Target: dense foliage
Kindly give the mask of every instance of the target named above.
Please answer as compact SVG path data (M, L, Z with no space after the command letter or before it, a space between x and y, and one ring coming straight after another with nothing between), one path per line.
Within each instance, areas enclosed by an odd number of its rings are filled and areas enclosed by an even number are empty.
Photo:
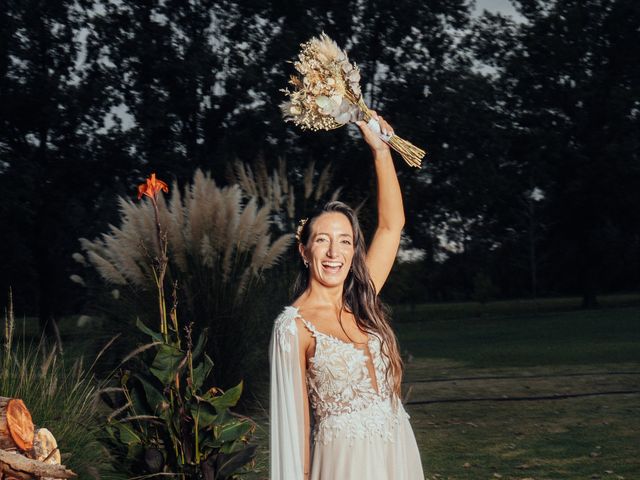
M174 279L170 305L167 300L166 281L169 264L169 238L176 235L168 224L167 211L160 208L162 192L169 193L168 185L153 174L138 189L138 199L147 198L150 221L145 236L142 231L130 236L142 242L151 274L146 278L156 286L158 332L138 320L137 327L150 337L150 343L140 346L121 361L127 368L118 374L120 386L103 390L103 399L115 410L109 415L106 429L126 464L128 471L153 475L161 474L208 480L221 480L230 479L253 458L257 446L248 444L256 425L247 417L232 414L228 408L235 406L242 392L242 382L226 391L211 385L211 374L214 363L205 351L206 330L195 333L193 320L185 322L178 319L178 281ZM96 251L104 254L103 263L113 262L110 273L120 275L126 285L124 266L138 265L136 259L123 263L122 255L110 255L106 244ZM130 220L144 222L144 210L139 210ZM213 183L211 193L223 196ZM155 239L155 247L143 243L149 239ZM138 360L137 364L131 365L126 362L131 359ZM200 182L207 182L204 176L199 172ZM186 225L192 232L196 225ZM177 253L174 245L171 253ZM138 356L144 352L146 358Z
M36 427L46 428L54 435L61 450L62 462L82 478L124 478L115 459L103 445L104 431L101 418L98 394L106 386L106 382L95 377L94 366L103 353L104 348L92 359L77 358L74 362L64 353L60 344L50 345L42 338L37 343L25 333L25 324L15 319L10 293L4 316L2 342L0 350L0 396L22 399L29 411Z
M110 397L104 397L115 409L106 428L115 451L119 453L127 471L142 474L156 474L163 472L208 480L230 479L255 456L256 446L247 444L256 427L251 419L234 414L230 410L238 401L242 392L242 383L224 392L207 384L214 363L204 351L206 335L200 334L197 344L192 345L191 330L184 337L173 331L167 343L161 334L139 323L139 327L150 337L153 353L147 361L139 361L132 370L127 369L120 376L120 389L109 389L116 392L121 404Z
M640 267L640 170L638 29L640 6L635 0L517 0L518 20L494 14L474 15L468 1L458 0L443 2L388 1L322 2L165 1L115 2L25 0L4 2L0 14L0 188L4 195L0 208L0 289L13 283L20 310L39 315L43 324L60 314L85 310L86 295L69 281L79 237L94 238L117 216L116 194L131 195L128 186L152 168L183 183L201 166L224 185L226 168L238 160L267 163L270 172L285 155L297 192L303 192L303 169L312 161L320 171L330 162L334 168L334 189L343 185L342 198L356 205L368 198L361 212L365 226L372 227L374 198L369 154L353 132L302 133L283 123L278 108L292 59L300 43L324 30L346 48L361 69L367 103L385 114L405 137L429 152L420 174L400 167L407 208L407 245L424 250L419 289L413 289L411 300L471 298L478 284L491 284L492 295L506 297L568 293L582 293L586 307L596 303L596 293L638 288Z

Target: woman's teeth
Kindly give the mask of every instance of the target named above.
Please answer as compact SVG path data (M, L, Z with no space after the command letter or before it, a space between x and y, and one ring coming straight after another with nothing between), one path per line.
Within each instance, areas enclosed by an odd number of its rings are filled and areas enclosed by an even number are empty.
M322 265L325 270L327 270L332 273L336 273L339 271L343 264L340 262L322 262Z

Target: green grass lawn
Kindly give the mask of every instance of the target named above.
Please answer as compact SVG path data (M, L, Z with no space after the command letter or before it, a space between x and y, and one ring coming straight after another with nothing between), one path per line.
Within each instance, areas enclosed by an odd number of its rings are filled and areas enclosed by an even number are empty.
M402 350L409 355L405 378L409 411L421 451L427 479L640 479L640 393L588 396L595 393L640 391L640 307L608 307L593 311L582 311L567 307L569 302L552 301L559 311L541 303L538 313L528 314L512 305L488 306L482 316L475 314L478 305L426 306L396 308L397 328ZM558 395L588 395L559 399L534 399ZM459 313L473 313L466 318Z
M611 362L631 362L640 360L640 307L624 307L620 308L606 308L590 311L573 311L524 316L498 316L442 320L436 319L410 322L399 322L396 326L402 349L417 357L430 358L445 358L465 362L465 368L472 367L496 368L506 366L560 365L564 364L589 365Z
M555 313L566 311L575 311L580 309L581 298L575 297L552 297L554 298L524 299L514 299L489 302L483 305L477 302L458 302L397 305L393 307L393 317L395 321L400 322L458 319L465 319L473 317L503 316L522 316L529 317L534 314ZM602 307L640 307L640 293L626 293L598 297L598 301Z
M640 461L638 457L640 441L640 412L638 394L630 395L545 401L491 403L477 402L407 406L421 451L426 478L431 479L466 479L471 480L496 478L513 479L636 479L640 478Z

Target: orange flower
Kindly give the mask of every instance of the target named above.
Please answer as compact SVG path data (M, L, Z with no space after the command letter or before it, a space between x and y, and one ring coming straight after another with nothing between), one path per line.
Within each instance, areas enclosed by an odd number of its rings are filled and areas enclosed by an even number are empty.
M154 199L161 190L168 194L168 185L163 181L156 178L156 174L152 173L150 178L147 178L145 183L138 186L138 199L140 199L145 195L153 199Z

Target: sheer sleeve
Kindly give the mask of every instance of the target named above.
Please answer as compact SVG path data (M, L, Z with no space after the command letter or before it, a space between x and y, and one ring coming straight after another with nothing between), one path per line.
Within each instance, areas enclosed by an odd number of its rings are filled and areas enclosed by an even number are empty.
M298 311L292 307L287 307L275 322L270 344L270 480L303 480L303 474L305 437L304 416L304 387L299 358L299 336L295 319Z

